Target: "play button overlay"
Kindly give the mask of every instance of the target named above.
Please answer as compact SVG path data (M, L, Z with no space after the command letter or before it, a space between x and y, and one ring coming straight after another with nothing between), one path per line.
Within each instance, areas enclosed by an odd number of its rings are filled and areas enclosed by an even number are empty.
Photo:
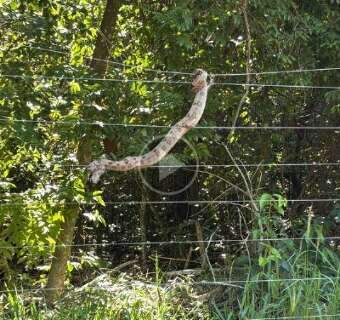
M197 153L193 146L189 143L187 139L182 138L170 152L161 161L149 168L138 170L143 183L150 190L164 196L169 196L181 193L188 189L196 179L198 174L199 161ZM153 149L161 140L165 136L158 136L146 145L144 147L140 155L142 155ZM190 157L184 161L182 154L176 152L176 146L184 143L190 150ZM176 181L175 186L173 186L173 181Z
M185 163L181 162L183 161L177 159L174 155L170 154L171 155L168 155L159 162L159 183L170 175L176 172L180 168L185 167Z

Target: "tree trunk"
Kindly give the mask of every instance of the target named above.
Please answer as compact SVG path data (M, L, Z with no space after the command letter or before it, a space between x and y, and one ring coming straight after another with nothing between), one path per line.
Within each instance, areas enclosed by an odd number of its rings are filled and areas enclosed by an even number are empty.
M64 285L66 274L67 267L67 263L70 257L71 253L71 247L73 239L74 230L75 224L79 214L79 208L73 208L69 207L67 211L64 215L64 221L61 227L60 233L57 242L57 246L55 250L48 278L48 282L46 288L46 299L49 304L53 304L56 300L62 293L64 289Z
M46 289L46 299L49 304L53 304L60 296L63 292L67 269L67 263L71 255L71 245L73 241L75 225L78 217L80 214L80 208L78 207L68 207L65 212L64 219L57 242L57 246L55 250L48 278ZM91 66L96 73L102 76L104 76L107 69L107 60L110 56L110 52L112 48L112 37L117 18L120 1L114 0L107 0L105 9L99 33L98 32L94 53L92 59ZM92 159L92 145L90 137L86 137L79 142L77 153L77 157L79 164L84 165L88 164Z
M110 52L112 48L112 42L113 30L115 25L120 4L121 1L115 0L107 0L106 6L100 28L100 34L98 34L92 60L91 65L94 71L103 76L106 72L108 64L106 60L110 57Z

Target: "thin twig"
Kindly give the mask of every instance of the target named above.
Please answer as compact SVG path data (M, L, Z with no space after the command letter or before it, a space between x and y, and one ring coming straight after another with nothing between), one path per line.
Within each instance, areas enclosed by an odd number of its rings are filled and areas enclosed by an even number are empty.
M250 29L247 12L248 2L247 0L243 0L242 5L242 11L245 25L246 29L246 82L245 91L238 105L238 107L235 114L232 126L233 128L229 134L229 137L232 137L235 131L235 129L238 119L240 111L247 99L249 94L250 86L249 86L251 79L251 73L250 75L251 69L250 65L251 63L251 36Z

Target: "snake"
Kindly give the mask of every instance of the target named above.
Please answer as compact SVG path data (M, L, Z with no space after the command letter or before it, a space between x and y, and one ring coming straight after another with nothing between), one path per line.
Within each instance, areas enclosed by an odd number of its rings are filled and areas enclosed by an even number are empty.
M89 174L89 178L92 183L98 183L103 174L108 171L130 171L130 170L146 168L156 164L163 159L186 133L197 125L201 118L204 112L207 100L208 92L209 87L213 84L213 77L211 76L208 84L208 73L202 69L196 69L194 73L194 78L192 82L192 89L195 94L193 102L187 114L176 123L171 128L159 143L150 151L140 156L129 156L121 160L115 161L107 159L100 159L92 161L87 167Z

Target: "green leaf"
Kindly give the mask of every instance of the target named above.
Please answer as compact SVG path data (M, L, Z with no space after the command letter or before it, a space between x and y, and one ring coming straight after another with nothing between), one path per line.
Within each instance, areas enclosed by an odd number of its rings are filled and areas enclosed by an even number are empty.
M272 195L271 195L268 193L263 193L259 199L259 203L260 211L263 211L271 202L273 200Z
M105 207L106 206L105 202L102 197L101 195L96 195L95 197L94 195L94 200L99 204Z
M67 264L67 272L70 273L73 271L74 267L70 261L68 261Z
M56 243L55 239L51 238L53 237L48 236L46 239L49 244L54 245Z
M269 260L266 258L262 256L259 256L258 262L260 267L263 267L268 264Z
M84 193L85 191L85 187L83 182L81 178L76 178L73 183L73 185L76 191L81 192L79 193Z
M270 254L270 259L274 261L277 261L281 259L281 255L279 251L275 248L271 247Z
M74 94L75 94L81 91L81 89L79 83L75 82L76 81L71 81L69 84L69 88L71 93Z

